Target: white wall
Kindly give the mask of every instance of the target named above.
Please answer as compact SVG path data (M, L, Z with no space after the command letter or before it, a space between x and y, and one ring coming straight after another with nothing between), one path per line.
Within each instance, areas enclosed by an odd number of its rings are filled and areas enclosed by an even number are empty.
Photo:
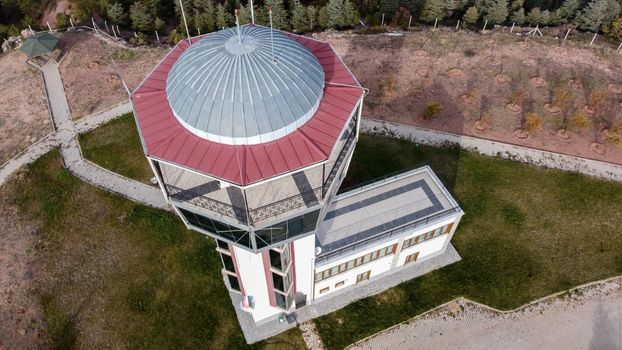
M261 253L252 253L239 247L234 247L234 252L236 257L238 269L243 287L247 295L253 297L255 301L255 306L251 313L256 322L271 316L281 313L279 309L270 306L270 302L268 293L268 289L265 274L264 265Z
M429 225L422 226L418 228L410 233L388 241L380 242L365 250L354 254L345 256L340 259L317 268L315 272L321 272L333 267L365 255L369 253L396 243L398 244L395 254L390 255L315 283L314 288L314 294L315 298L320 298L346 287L356 285L356 279L358 275L367 271L371 271L370 278L371 279L380 274L388 271L393 267L398 267L403 265L407 256L419 251L418 261L429 255L441 252L446 248L446 243L452 238L462 213ZM407 248L402 252L402 244L404 240L425 233L453 222L455 223L450 232ZM329 286L329 291L320 294L320 290ZM335 284L344 280L344 285L336 288Z
M314 272L315 244L315 235L310 235L308 236L294 241L295 270L296 274L296 291L305 294L307 297L307 304L312 300L312 287Z

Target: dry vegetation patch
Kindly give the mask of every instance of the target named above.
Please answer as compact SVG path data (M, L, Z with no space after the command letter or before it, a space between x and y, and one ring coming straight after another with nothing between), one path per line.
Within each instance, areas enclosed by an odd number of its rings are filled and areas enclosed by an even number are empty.
M548 37L523 39L515 35L496 33L484 35L471 32L417 31L406 33L402 36L372 35L359 35L346 32L318 34L318 39L330 42L362 84L371 90L365 101L364 115L368 117L529 146L546 150L622 164L622 148L615 135L603 134L606 129L612 129L615 122L622 114L611 107L622 93L622 63L613 50L586 47L584 44L567 41L563 48L557 48L558 42ZM442 107L443 113L432 118L425 112L430 104L436 102ZM486 110L481 109L483 95L489 99ZM527 124L526 112L538 116L538 123L532 116ZM386 90L389 81L392 88L389 95ZM593 143L603 145L594 151ZM516 138L517 128L522 137Z
M4 162L53 130L47 108L42 78L37 70L26 64L26 56L19 51L13 51L0 57L0 105L0 165Z
M74 119L80 118L98 111L104 110L129 98L111 62L109 55L113 56L118 66L120 72L130 89L135 89L145 77L168 52L168 48L161 47L155 48L145 47L125 49L110 45L88 32L71 32L62 35L61 40L70 50L60 68L70 108Z

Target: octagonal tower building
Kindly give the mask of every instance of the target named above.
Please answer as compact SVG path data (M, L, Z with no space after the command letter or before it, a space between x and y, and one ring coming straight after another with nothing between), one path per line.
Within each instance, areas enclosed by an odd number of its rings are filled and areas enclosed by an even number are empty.
M144 150L165 197L188 227L215 239L223 263L222 272L247 341L253 342L277 333L300 322L331 310L323 300L349 293L357 298L365 295L358 286L377 277L381 289L391 287L380 280L425 256L432 258L444 254L462 213L458 205L429 168L415 169L336 196L351 160L360 129L364 90L330 45L309 38L254 25L227 29L182 41L176 45L131 95L135 115ZM419 246L417 253L399 254L412 246ZM403 241L413 239L405 249Z

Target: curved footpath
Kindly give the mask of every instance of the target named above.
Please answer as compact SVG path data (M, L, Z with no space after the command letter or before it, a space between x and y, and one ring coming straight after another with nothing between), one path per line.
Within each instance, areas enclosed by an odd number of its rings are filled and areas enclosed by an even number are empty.
M0 185L7 181L11 174L24 165L31 163L54 148L60 146L61 154L66 168L73 174L83 180L99 188L115 193L142 204L161 209L171 210L158 187L148 185L122 176L98 166L83 158L77 137L78 134L88 131L124 113L132 111L130 102L118 105L106 111L89 116L75 124L73 123L57 63L49 60L41 69L44 79L45 87L56 131L47 136L4 164L0 169Z

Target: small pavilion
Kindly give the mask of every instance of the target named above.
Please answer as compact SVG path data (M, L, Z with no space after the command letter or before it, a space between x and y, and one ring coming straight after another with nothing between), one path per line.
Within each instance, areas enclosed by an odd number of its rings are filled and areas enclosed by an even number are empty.
M53 58L50 54L57 48L59 39L50 33L45 32L41 32L27 38L22 45L20 49L23 52L28 56L28 61L34 61L37 65L41 65Z

